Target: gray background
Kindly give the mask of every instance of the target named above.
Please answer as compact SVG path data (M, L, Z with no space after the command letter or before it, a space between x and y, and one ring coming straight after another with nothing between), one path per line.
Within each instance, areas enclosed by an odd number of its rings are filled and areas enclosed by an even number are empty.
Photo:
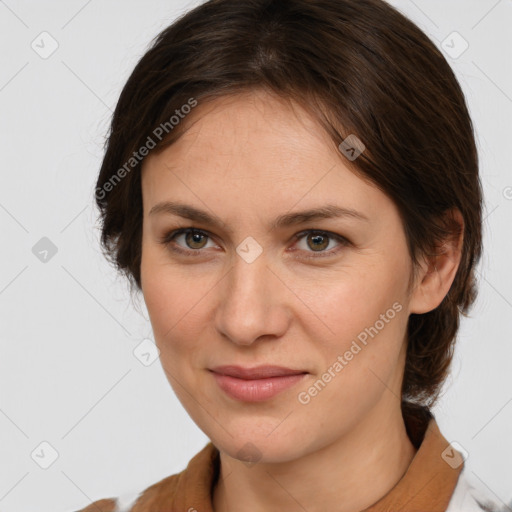
M94 187L110 116L124 82L153 37L181 13L200 2L170 1L85 0L35 2L0 0L0 116L1 166L0 213L1 253L0 280L0 511L68 512L86 506L92 500L140 490L166 476L181 471L209 439L193 424L173 393L157 360L147 367L133 353L142 341L152 335L143 300L132 304L126 284L103 259L98 242L97 213L93 206ZM512 111L512 1L508 0L399 0L390 2L420 26L443 51L456 72L467 97L477 134L486 204L485 237L486 252L480 266L480 295L471 319L463 320L451 376L434 414L445 437L462 445L469 453L470 475L499 500L508 501L512 494L512 376L511 372L512 274L510 270L512 203L511 115ZM459 56L463 41L450 34L456 30L470 46ZM59 47L48 56L53 44ZM54 462L52 449L59 454Z

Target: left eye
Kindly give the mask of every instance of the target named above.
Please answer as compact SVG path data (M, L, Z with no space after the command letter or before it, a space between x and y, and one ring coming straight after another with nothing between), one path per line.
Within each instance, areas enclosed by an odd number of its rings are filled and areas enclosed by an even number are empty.
M322 231L309 230L294 235L294 239L300 243L305 243L306 245L298 249L306 252L310 252L319 254L319 256L308 256L305 258L328 256L335 254L345 246L349 246L349 241L343 237L334 233ZM165 236L158 241L173 251L182 254L196 256L201 255L201 249L206 249L207 239L212 238L207 232L193 228L181 228L165 235ZM338 247L327 251L328 246L333 239L338 243ZM178 244L177 241L180 237L184 238L184 245ZM297 249L292 250L294 253Z
M304 242L303 247L306 252L311 252L306 249L312 249L312 252L319 253L324 253L326 252L330 254L338 252L339 249L331 250L327 251L326 249L332 244L329 243L333 240L342 246L348 245L348 241L339 235L333 233L318 231L307 231L295 235L299 242L297 245Z

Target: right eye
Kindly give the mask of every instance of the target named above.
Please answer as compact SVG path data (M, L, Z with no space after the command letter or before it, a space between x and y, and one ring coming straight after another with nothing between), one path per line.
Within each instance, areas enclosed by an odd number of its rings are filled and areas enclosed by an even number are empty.
M205 248L204 240L210 238L210 236L207 232L194 228L191 227L187 228L182 228L166 233L158 242L173 251L182 254L197 256L201 254L201 249ZM184 240L183 245L175 243L181 236Z

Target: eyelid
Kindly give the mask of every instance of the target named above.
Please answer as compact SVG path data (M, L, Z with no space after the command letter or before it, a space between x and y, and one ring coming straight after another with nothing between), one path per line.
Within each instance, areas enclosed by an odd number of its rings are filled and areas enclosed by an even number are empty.
M188 249L180 246L172 247L171 244L177 236L191 232L198 233L202 235L206 235L210 240L216 237L208 231L190 226L190 227L179 228L168 232L165 235L158 239L158 243L162 243L165 247L169 246L172 251L186 255L199 256L204 251L201 249ZM332 256L338 253L341 248L352 245L350 241L341 235L326 230L316 229L307 229L293 235L292 238L294 241L298 241L308 234L316 234L325 235L337 241L340 245L339 247L325 251L318 251L320 252L311 251L312 256L306 256L301 259L306 259L326 257ZM295 248L292 252L301 251Z

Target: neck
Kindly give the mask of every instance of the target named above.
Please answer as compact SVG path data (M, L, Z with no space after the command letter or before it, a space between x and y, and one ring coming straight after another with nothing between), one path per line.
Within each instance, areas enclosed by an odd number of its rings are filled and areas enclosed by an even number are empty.
M358 512L372 505L390 491L403 476L415 455L416 450L407 434L399 403L395 400L374 409L361 421L334 442L294 460L280 463L258 463L250 467L220 451L220 473L213 492L213 503L215 512L261 512L278 509L317 512L332 510L340 512Z

